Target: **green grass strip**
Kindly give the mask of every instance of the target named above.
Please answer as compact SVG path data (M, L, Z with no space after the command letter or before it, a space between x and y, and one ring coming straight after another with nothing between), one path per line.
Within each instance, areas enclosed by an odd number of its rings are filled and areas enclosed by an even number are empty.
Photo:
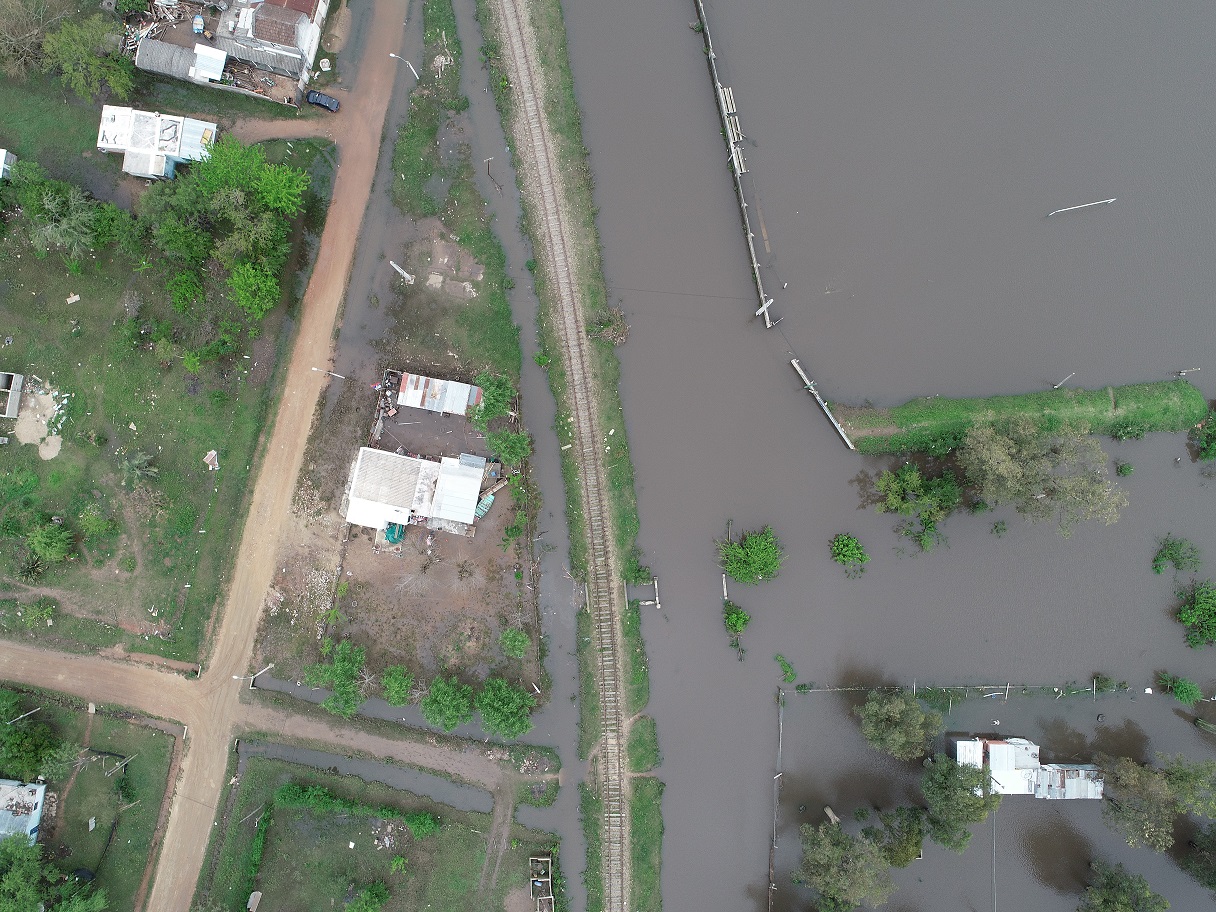
M663 833L664 829L661 806L664 783L653 777L646 776L633 779L630 803L631 831L632 887L631 895L632 907L637 912L662 912L662 898L660 877Z
M601 830L603 809L603 802L596 797L591 787L585 782L579 784L580 796L580 815L587 852L587 861L583 877L587 895L587 912L603 912L604 904L602 860L602 834Z
M644 715L635 719L630 726L627 747L628 762L630 771L636 773L645 773L655 768L661 762L655 721L652 717Z
M647 658L641 628L640 604L638 600L631 600L626 608L622 621L625 648L624 655L626 666L626 705L628 714L632 715L642 711L648 705L650 689Z
M836 413L862 453L873 454L919 452L942 454L961 444L969 427L981 420L1021 415L1032 415L1049 432L1065 426L1087 425L1091 433L1122 437L1154 432L1178 432L1192 427L1205 417L1208 408L1202 393L1186 380L1178 380L1104 388L1099 390L1063 389L1015 395L957 399L941 397L918 398L891 409L861 408L834 405Z

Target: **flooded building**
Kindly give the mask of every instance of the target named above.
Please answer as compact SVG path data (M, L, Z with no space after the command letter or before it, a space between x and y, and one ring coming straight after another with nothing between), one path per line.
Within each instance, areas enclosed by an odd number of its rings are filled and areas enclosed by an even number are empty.
M1040 746L1026 739L1014 737L1005 739L977 738L955 740L955 756L959 763L978 768L989 766L993 792L1003 795L1026 795L1053 800L1062 799L1099 799L1103 797L1103 780L1097 767L1092 764L1042 764L1039 758Z
M435 460L363 446L352 468L341 511L348 522L387 533L388 542L394 543L395 526L401 530L410 525L425 525L430 529L472 536L483 483L493 484L498 478L498 467L482 457L468 454Z

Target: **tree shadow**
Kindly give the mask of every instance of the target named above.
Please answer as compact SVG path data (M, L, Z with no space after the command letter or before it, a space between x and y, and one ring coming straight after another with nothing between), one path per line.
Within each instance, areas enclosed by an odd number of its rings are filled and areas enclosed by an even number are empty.
M1060 894L1073 894L1081 892L1088 881L1089 863L1092 854L1090 842L1061 814L1055 813L1051 820L1045 820L1024 831L1021 837L1022 850L1028 860L1035 879L1045 886Z
M857 488L859 497L858 510L868 510L885 502L885 498L877 489L875 475L862 469L848 483Z
M1059 717L1048 721L1037 720L1042 734L1039 740L1043 762L1087 762L1091 754L1086 736Z
M1149 739L1143 729L1132 720L1128 719L1118 726L1099 725L1095 730L1095 734L1089 746L1093 754L1103 753L1113 757L1128 757L1140 763L1148 762L1147 749Z
M896 682L880 670L878 666L868 665L858 660L850 659L842 664L836 677L841 688L861 688L854 690L842 690L836 693L841 705L847 715L852 716L855 708L864 704L871 688L898 686Z

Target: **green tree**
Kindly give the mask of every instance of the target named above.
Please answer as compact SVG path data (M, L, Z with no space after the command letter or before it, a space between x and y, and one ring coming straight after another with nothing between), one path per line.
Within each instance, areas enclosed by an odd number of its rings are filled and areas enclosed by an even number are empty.
M474 703L481 716L481 726L484 731L509 739L519 738L532 728L530 713L536 702L531 694L499 677L490 677L485 683Z
M1129 758L1114 758L1100 754L1096 761L1101 769L1104 780L1104 818L1110 827L1120 833L1131 847L1146 845L1158 851L1164 851L1172 847L1174 821L1179 812L1178 798L1163 770L1140 764Z
M1181 864L1184 870L1209 890L1216 891L1216 824L1200 828L1190 842L1189 849L1182 859Z
M1178 701L1189 707L1203 699L1203 694L1199 685L1192 681L1163 672L1157 675L1157 684L1160 689L1172 693Z
M724 624L728 633L736 638L742 634L750 622L751 618L747 612L729 600L724 600L723 616Z
M894 891L889 864L879 847L866 838L853 837L845 833L838 824L824 823L817 827L805 824L801 829L803 858L794 876L794 881L808 886L818 894L816 906L819 912L846 912L860 905L875 907L886 903Z
M54 249L60 250L71 259L78 258L94 246L95 205L79 188L72 186L61 192L49 185L43 192L40 208L30 212L31 227L30 238L35 247L44 252Z
M968 825L983 821L1000 806L1001 796L991 791L991 775L989 767L978 768L959 763L943 754L937 754L926 766L921 785L928 809L927 825L930 838L941 845L960 853L966 849L971 837Z
M353 900L346 904L346 912L380 912L389 899L389 891L383 883L377 881L360 891Z
M1159 547L1153 558L1152 567L1154 573L1161 574L1167 565L1172 565L1175 572L1196 572L1202 567L1202 561L1199 550L1193 543L1184 538L1176 538L1172 534L1168 534L1159 541Z
M473 692L471 686L462 684L453 676L446 681L441 677L435 678L419 704L426 722L449 732L473 718Z
M120 470L124 486L133 488L141 481L156 479L159 475L159 469L152 464L152 456L146 452L138 451L127 451L120 460Z
M117 99L126 100L134 88L134 68L132 62L117 52L122 36L122 30L117 20L110 16L98 13L85 19L65 21L54 31L48 33L42 43L43 58L42 65L46 73L57 72L66 87L81 97L92 99L106 89Z
M265 165L254 181L254 186L258 199L263 206L288 218L293 218L303 210L303 196L310 184L310 176L302 169L284 165Z
M51 782L62 782L69 777L83 749L81 745L75 742L59 741L43 755L39 766L38 775Z
M1216 410L1210 410L1205 419L1199 426L1191 431L1191 438L1194 442L1200 459L1207 461L1216 459Z
M279 303L281 293L278 281L272 273L264 266L246 262L238 264L233 268L228 280L228 284L234 303L251 319L260 320Z
M381 683L386 701L392 706L404 706L411 702L412 693L414 682L414 676L408 672L405 666L400 664L387 667L381 675Z
M226 133L210 145L207 158L193 166L193 173L198 190L204 200L211 200L224 190L237 189L243 190L256 184L265 170L265 152L262 146L256 144L244 145L230 133Z
M332 693L321 705L330 712L348 719L354 716L363 700L363 674L366 656L364 646L355 646L351 640L343 640L335 645L329 642L329 661L306 666L305 681L311 687L331 687Z
M490 451L500 458L504 465L511 466L517 466L524 462L531 454L531 440L529 434L505 430L496 432L486 432L485 437L486 444Z
M990 503L1008 503L1033 521L1055 518L1063 535L1068 536L1077 523L1084 520L1098 520L1110 525L1117 520L1119 510L1128 503L1125 495L1109 480L1106 455L1084 426L1047 431L1029 416L1017 415L998 421L981 421L970 428L957 456L969 483L975 487L980 497Z
M1216 586L1209 580L1193 582L1186 586L1179 588L1177 595L1181 603L1176 616L1186 629L1186 643L1193 648L1216 643Z
M864 548L856 537L843 533L835 535L831 542L831 553L833 561L845 568L846 574L851 577L856 577L861 575L870 559Z
M899 531L914 540L922 551L929 552L943 539L938 525L961 504L961 492L954 474L948 471L937 477L926 477L917 466L908 463L893 471L884 471L877 480L876 487L885 499L876 507L881 512L889 512L906 518L899 526Z
M904 868L921 856L926 829L926 816L923 809L910 806L901 806L891 811L879 813L880 828L871 826L863 829L863 835L877 846L892 867Z
M778 573L784 558L784 552L777 537L771 527L766 526L759 530L744 532L737 541L727 538L717 542L720 563L724 571L736 581L745 584L755 584L761 581L774 578Z
M1216 760L1190 761L1182 755L1167 756L1159 755L1158 760L1162 765L1162 774L1172 790L1179 808L1182 812L1194 814L1211 819L1216 819Z
M25 782L33 781L38 776L44 761L58 745L58 740L48 725L27 718L8 726L4 726L7 730L0 734L0 772L10 778Z
M898 759L907 761L919 759L928 753L933 739L943 730L943 721L940 713L925 709L913 695L902 691L894 693L871 691L864 705L855 708L854 713L860 718L862 734L871 746Z
M476 428L485 432L490 421L508 415L517 394L510 380L504 376L484 371L476 376L475 383L482 391L482 401L471 414L470 419Z
M1099 861L1091 863L1092 879L1083 896L1076 912L1166 912L1170 907L1169 901L1152 892L1144 876L1128 872L1120 863L1112 866Z
M187 269L176 273L167 283L171 304L176 313L186 315L196 306L204 301L205 291L200 271L192 269Z
M511 628L502 632L499 639L500 648L505 655L512 658L521 659L526 655L532 644L531 639L523 629Z
M37 526L26 535L25 544L29 550L49 564L59 563L67 559L74 549L74 537L71 531L64 526L51 523L46 523Z

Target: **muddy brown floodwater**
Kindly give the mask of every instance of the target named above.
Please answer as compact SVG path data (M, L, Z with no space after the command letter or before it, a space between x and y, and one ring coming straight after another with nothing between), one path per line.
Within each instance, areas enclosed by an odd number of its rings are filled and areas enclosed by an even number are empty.
M888 464L845 451L788 366L795 351L830 400L891 404L924 395L983 395L1044 389L1075 371L1073 383L1090 386L1160 379L1186 368L1209 396L1213 391L1211 287L1216 286L1213 115L1216 62L1206 49L1216 10L1197 1L1172 5L1169 14L1124 0L1098 7L1025 0L1000 6L933 0L904 6L783 0L709 6L723 81L732 85L747 143L748 186L771 247L758 246L780 333L759 326L721 136L691 2L567 0L566 10L574 72L595 179L607 280L634 328L622 355L622 392L637 469L644 550L661 579L664 611L644 617L666 780L663 894L669 911L764 907L774 759L776 651L790 658L802 681L1067 681L1102 671L1141 687L1163 667L1213 688L1210 655L1187 650L1170 615L1171 583L1148 570L1156 538L1169 532L1196 540L1216 561L1216 496L1176 435L1107 447L1136 470L1124 483L1131 503L1115 527L1079 529L1069 541L1006 513L948 520L949 545L928 556L901 555L889 520L862 505L858 482ZM743 664L726 647L712 542L730 517L743 528L772 523L791 555L779 579L754 590L736 586L731 595L754 615ZM1173 866L1128 849L1113 858L1147 873L1177 908L1202 908L1208 899ZM863 579L849 581L828 559L828 540L842 530L858 535L874 557ZM1005 908L1072 909L1076 892L1041 891L1030 876L1001 887ZM808 722L811 740L838 739L851 723L841 714ZM1112 845L1091 809L1071 846ZM804 908L781 855L779 906ZM1048 845L1067 838L1027 810L1022 821ZM1179 719L1153 746L1183 750L1187 723ZM928 891L934 910L966 910L974 900ZM1051 210L1112 197L1115 204L1045 219ZM786 769L813 776L810 758L786 753ZM930 909L912 891L896 897L893 908ZM959 862L985 875L985 852L975 848ZM988 533L999 518L1010 524L1003 539Z

